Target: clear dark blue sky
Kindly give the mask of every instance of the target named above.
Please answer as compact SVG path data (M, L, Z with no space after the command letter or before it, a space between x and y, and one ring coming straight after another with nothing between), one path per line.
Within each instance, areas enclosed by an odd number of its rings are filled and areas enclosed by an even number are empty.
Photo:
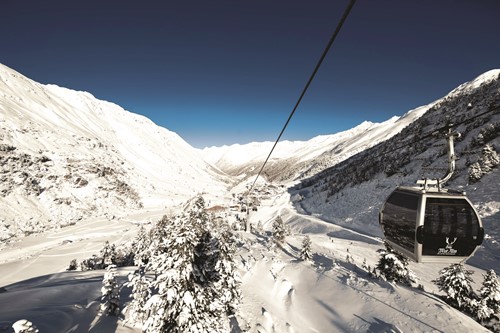
M130 111L145 115L159 125L176 132L195 147L275 140L321 54L348 2L331 0L169 1L88 0L84 1L54 0L2 0L0 4L0 62L41 83L50 83L78 90L88 91L98 98L114 102ZM305 140L321 134L331 134L351 128L365 120L378 122L438 99L460 84L488 70L500 67L500 1L496 0L358 0L312 85L282 139Z

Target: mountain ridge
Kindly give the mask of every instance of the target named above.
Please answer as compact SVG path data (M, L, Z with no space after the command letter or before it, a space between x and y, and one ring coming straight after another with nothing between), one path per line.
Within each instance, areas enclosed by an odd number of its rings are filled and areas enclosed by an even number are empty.
M497 267L497 254L500 249L497 240L500 236L498 221L500 210L500 70L495 70L466 83L453 90L446 96L440 99L420 117L391 138L378 144L305 179L289 190L292 196L295 208L300 212L317 216L326 221L377 237L383 237L378 221L378 213L383 203L392 191L399 185L414 186L418 179L441 179L449 168L445 140L448 128L461 134L455 141L456 168L450 180L446 183L444 187L467 193L482 218L487 236L477 254L468 261L479 267Z
M146 117L132 113L113 103L96 99L90 94L56 86L40 84L5 66L0 64L0 164L0 208L4 213L0 218L0 238L7 238L18 233L28 233L50 227L67 225L90 216L102 215L110 218L134 209L155 208L176 205L209 188L224 189L230 181L224 174L204 161L196 150L175 133L156 125Z

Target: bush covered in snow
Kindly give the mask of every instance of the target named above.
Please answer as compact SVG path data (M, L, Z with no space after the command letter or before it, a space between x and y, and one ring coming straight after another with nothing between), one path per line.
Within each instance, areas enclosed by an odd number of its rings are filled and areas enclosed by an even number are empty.
M70 263L67 270L79 270L83 271L105 269L112 264L118 267L130 266L134 265L134 249L127 246L122 246L118 247L114 244L110 244L109 241L106 241L99 255L94 254L89 258L82 260L79 264L74 258Z
M416 282L416 276L408 267L409 262L407 258L403 255L397 252L386 242L385 245L385 249L379 249L377 252L379 253L380 257L379 261L376 267L379 276L384 279L390 282L401 283L401 284L411 286L411 284Z
M29 321L24 319L23 319L16 321L12 326L13 330L14 328L14 333L35 333L39 332L39 331L35 325Z

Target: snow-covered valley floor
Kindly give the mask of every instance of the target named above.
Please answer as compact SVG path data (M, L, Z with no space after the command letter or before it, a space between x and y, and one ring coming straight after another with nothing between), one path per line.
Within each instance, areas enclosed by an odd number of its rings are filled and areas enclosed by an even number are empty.
M232 332L288 333L329 332L475 332L488 331L472 319L449 306L437 297L437 287L430 281L436 278L443 264L411 264L410 268L415 272L424 290L393 285L383 281L370 278L362 263L373 267L378 260L377 249L382 248L382 240L327 223L315 217L297 213L290 203L289 195L285 192L269 200L263 201L257 212L251 212L250 219L253 224L261 223L267 232L262 235L240 232L245 244L237 250L237 259L242 279L242 301L238 315L231 320ZM11 332L12 323L20 319L29 319L43 332L140 332L139 328L124 327L121 319L98 316L100 293L104 271L70 272L65 271L71 259L82 260L99 251L105 240L116 243L134 237L139 224L159 218L163 211L150 211L111 220L94 220L39 235L31 235L0 250L0 332ZM269 236L272 222L278 214L292 227L292 235L286 237L283 247L273 246ZM305 234L312 239L313 259L309 262L300 260L299 252ZM133 267L118 270L120 283L125 283L127 275ZM127 302L130 291L126 286L121 288L122 305ZM475 271L474 278L478 282L485 271L472 267L466 267Z

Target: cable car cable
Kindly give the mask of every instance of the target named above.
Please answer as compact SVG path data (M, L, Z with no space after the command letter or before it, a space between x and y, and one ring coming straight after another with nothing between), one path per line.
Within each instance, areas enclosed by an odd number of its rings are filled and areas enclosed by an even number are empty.
M319 69L328 52L336 38L349 14L356 1L357 0L350 0L337 26L330 39L314 69L301 94L289 116L285 124L275 142L271 150L263 164L260 169L251 187L249 188L248 193L250 193L268 161L276 146L289 123L311 83Z

